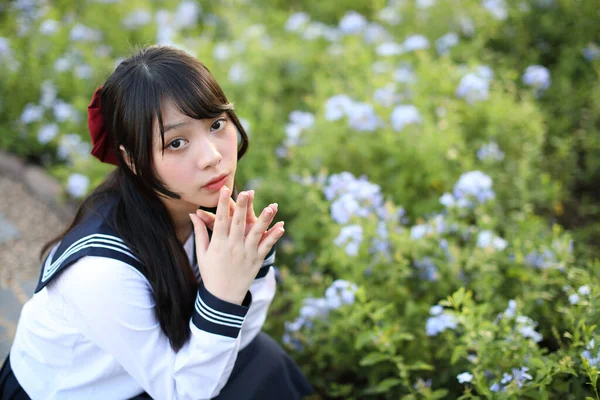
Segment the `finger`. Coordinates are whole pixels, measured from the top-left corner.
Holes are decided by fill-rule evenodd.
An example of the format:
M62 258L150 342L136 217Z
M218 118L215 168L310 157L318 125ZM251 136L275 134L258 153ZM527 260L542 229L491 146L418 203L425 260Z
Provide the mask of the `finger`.
M212 231L214 230L214 225L216 217L215 214L202 210L198 210L197 209L196 214L202 221L206 226L206 227Z
M247 213L247 222L252 223L254 223L257 219L253 207L254 207L253 203L254 197L254 190L250 190L249 192L248 190L249 196L248 206Z
M200 209L195 212L197 216L202 219L206 226L212 231L214 230L214 223L216 219L216 214ZM229 206L229 214L230 218L232 217L234 212L236 202L230 197Z
M230 190L225 186L221 189L218 202L215 218L213 233L213 238L217 238L224 239L229 235L230 222L230 218L228 214L229 206Z
M193 214L189 214L191 220L193 225L195 237L196 249L196 256L199 261L206 251L208 247L209 241L208 233L205 225L203 221L197 215Z
M248 197L248 193L242 192L238 197L234 213L232 220L230 229L229 238L234 241L243 241L245 232L246 220Z
M274 217L276 212L273 208L269 206L264 209L248 235L248 244L251 248L256 249L261 238L263 234L266 230L272 221Z
M268 231L258 246L257 256L262 260L266 257L268 253L271 249L283 235L286 232L283 226L283 222L279 222L273 226L273 228Z

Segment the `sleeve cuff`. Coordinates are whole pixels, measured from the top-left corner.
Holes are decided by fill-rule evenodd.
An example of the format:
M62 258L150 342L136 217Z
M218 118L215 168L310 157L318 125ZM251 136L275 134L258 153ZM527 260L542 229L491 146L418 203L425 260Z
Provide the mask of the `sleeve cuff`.
M255 278L256 279L260 279L265 277L269 271L271 266L273 266L273 265L275 261L275 247L273 247L269 252L265 258L259 271Z
M205 287L201 280L195 305L195 310L192 317L192 322L198 329L212 333L233 338L237 337L241 329L252 300L252 296L250 291L248 291L241 306L221 300L210 293Z

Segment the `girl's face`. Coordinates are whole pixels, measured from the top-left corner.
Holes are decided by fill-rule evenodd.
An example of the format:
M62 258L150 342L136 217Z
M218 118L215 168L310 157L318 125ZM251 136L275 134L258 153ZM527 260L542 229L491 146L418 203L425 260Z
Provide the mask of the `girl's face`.
M226 112L215 118L196 120L180 112L170 100L163 109L164 141L164 154L158 124L156 124L153 141L153 160L157 176L168 189L180 195L180 200L161 196L163 202L172 215L181 215L188 219L187 213L194 213L200 206L209 207L216 207L220 189L204 187L212 180L226 173L225 185L232 189L237 165L237 128Z

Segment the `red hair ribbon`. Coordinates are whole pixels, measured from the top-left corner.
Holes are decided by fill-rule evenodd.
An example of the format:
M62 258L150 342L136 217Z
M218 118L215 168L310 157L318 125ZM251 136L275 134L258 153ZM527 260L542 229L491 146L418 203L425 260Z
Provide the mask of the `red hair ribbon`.
M119 164L116 151L108 140L108 136L101 111L101 103L100 92L103 86L100 86L95 92L88 108L88 127L90 132L93 148L92 146L91 154L103 162L115 165Z

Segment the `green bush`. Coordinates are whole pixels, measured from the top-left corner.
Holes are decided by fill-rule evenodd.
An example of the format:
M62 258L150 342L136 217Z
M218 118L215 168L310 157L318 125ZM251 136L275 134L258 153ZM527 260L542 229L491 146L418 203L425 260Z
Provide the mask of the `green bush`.
M250 135L250 149L238 167L237 185L256 189L258 207L277 200L288 232L278 245L280 288L264 328L287 346L317 388L316 398L438 399L443 398L599 398L596 386L599 367L597 317L599 268L591 241L600 229L592 217L598 214L596 186L599 170L600 60L598 10L595 0L450 1L446 0L321 2L235 1L224 3L162 1L90 2L13 2L0 7L0 147L42 165L65 184L65 196L79 198L101 181L110 168L90 157L85 111L93 93L119 62L137 47L157 42L178 45L203 61L221 84Z

